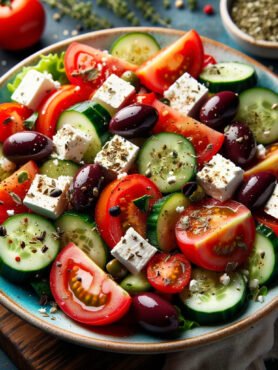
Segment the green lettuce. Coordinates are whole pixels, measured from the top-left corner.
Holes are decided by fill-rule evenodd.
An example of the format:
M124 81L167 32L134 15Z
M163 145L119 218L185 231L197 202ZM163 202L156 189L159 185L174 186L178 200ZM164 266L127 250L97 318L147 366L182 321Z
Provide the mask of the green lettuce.
M8 89L11 94L15 91L28 71L32 70L36 70L40 72L46 72L50 73L55 81L59 81L62 85L68 82L65 71L64 61L64 57L65 53L64 52L60 54L52 54L44 55L40 56L40 59L36 65L32 66L24 67L15 77L13 81L7 84Z

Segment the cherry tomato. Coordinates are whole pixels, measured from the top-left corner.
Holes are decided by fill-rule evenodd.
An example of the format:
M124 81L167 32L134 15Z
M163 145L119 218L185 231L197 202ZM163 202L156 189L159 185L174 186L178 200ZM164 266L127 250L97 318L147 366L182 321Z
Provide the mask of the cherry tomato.
M141 83L149 89L155 92L162 94L164 90L168 89L184 72L187 72L197 79L202 69L204 52L203 51L203 46L201 38L196 31L192 30L185 34L185 35L169 46L163 49L157 54L137 69L136 73L140 79Z
M255 233L255 224L250 211L243 205L235 201L231 200L222 203L213 199L207 199L202 202L189 206L182 214L176 226L176 236L179 247L187 258L193 263L208 270L219 271L225 271L228 263L235 263L240 265L246 261L254 245Z
M156 289L164 293L180 293L188 284L190 280L191 272L191 265L190 263L183 254L178 254L172 255L164 253L160 253L153 256L149 262L147 266L147 277L150 284Z
M0 141L2 142L6 140L9 136L17 132L25 130L24 124L24 120L28 118L32 113L32 111L26 107L17 103L2 103L0 106Z
M50 277L50 287L54 298L61 309L70 317L74 320L85 324L98 326L110 324L117 321L125 315L129 309L131 303L131 299L127 292L117 284L101 269L79 248L74 243L69 243L59 254L52 266Z
M39 41L43 32L45 24L45 11L39 0L11 0L9 1L0 1L0 47L9 50L17 50L24 49L33 45Z
M144 176L139 174L131 174L120 180L115 180L104 189L101 193L95 209L95 219L102 237L110 248L113 248L119 241L129 227L133 227L136 231L144 237L146 237L146 223L148 211L146 212L141 211L132 201L145 195L149 195L151 196L148 207L149 211L153 204L162 196L156 185L150 180ZM110 212L116 207L118 210L117 214Z
M208 54L205 54L204 57L203 63L203 67L201 68L204 68L211 64L215 64L217 63L214 57Z

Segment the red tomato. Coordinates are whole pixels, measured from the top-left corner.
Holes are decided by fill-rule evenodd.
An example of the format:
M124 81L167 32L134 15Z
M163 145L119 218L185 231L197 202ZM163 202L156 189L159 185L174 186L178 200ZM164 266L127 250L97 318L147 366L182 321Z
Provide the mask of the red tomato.
M45 11L39 0L11 0L9 5L9 1L0 1L0 48L11 50L15 50L24 49L33 45L38 42L43 32L45 24Z
M5 140L11 135L17 132L25 130L24 124L24 120L28 118L32 113L32 111L26 107L17 103L2 103L0 106L0 141L2 142ZM0 8L1 10L1 5Z
M278 180L278 143L276 143L271 145L267 148L266 153L263 158L256 163L252 167L245 171L244 176L244 178L247 178L258 173L259 172L264 171L268 171L274 174L277 178Z
M156 289L164 293L180 293L188 284L190 280L191 272L191 265L190 263L183 254L178 254L172 255L164 253L160 253L153 256L149 262L147 266L147 277L150 284Z
M203 46L201 38L196 31L191 30L175 42L162 50L157 54L138 68L136 72L142 84L152 91L162 94L164 90L168 89L184 72L187 72L197 79L202 69L204 52L203 51Z
M39 109L38 113L39 113L37 122L36 123L36 130L49 137L52 138L55 133L58 120L62 112L70 107L75 104L86 100L89 98L91 91L86 88L73 85L65 85L50 95L47 100L43 103Z
M179 247L188 259L193 263L208 270L221 271L225 271L228 262L241 264L245 262L253 248L255 236L255 224L250 211L243 205L235 201L231 200L222 203L212 199L207 199L200 203L189 206L182 214L176 226L176 236Z
M215 64L217 63L214 57L208 54L205 54L204 57L203 63L203 67L202 67L203 69L209 65L211 64Z
M119 241L129 227L133 227L136 231L144 237L146 237L146 222L148 212L142 212L132 201L145 195L150 195L149 210L153 205L161 196L161 194L156 185L150 180L144 176L139 174L131 174L120 180L115 180L102 191L96 206L95 213L95 220L102 237L110 248L113 248ZM109 214L110 207L119 206L121 211L118 217L113 216Z
M191 141L196 151L198 165L201 166L212 158L220 149L224 140L224 135L221 133L214 130L190 117L184 116L180 114L170 107L155 99L153 94L148 94L144 95L137 96L137 101L140 102L151 105L157 109L159 113L159 118L153 130L154 133L167 132L174 132L183 135Z
M256 212L254 215L255 218L258 222L263 224L272 229L277 236L278 236L278 220L275 218L263 212Z
M110 324L117 321L125 315L129 309L131 302L131 297L101 269L79 248L74 243L69 243L59 254L52 266L50 277L50 287L54 298L59 306L68 316L74 320L85 324L98 326Z
M72 84L84 86L85 84L92 89L97 89L106 80L109 75L114 74L120 76L127 70L135 71L137 67L136 66L125 61L112 56L107 53L86 45L74 42L67 49L65 57L65 65L67 77Z
M12 206L1 204L0 205L0 224L2 224L7 218L11 216L12 215L8 214L8 211L12 211L15 213L13 214L26 213L29 211L28 208L22 205L16 205Z

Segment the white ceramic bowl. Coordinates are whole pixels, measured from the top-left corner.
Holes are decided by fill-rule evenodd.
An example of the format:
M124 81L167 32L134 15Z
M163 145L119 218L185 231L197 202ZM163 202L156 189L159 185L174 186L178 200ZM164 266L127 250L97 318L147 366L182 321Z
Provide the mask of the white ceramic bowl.
M278 42L272 42L268 41L256 40L244 32L239 29L233 21L230 14L231 8L234 0L220 0L220 12L223 24L225 28L228 33L243 49L252 54L263 57L267 58L278 59Z

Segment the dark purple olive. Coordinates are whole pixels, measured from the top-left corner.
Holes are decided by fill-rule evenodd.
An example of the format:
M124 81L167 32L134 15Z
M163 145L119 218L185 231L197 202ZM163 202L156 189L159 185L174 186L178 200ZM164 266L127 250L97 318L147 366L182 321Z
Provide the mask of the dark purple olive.
M256 142L254 136L252 132L247 125L239 122L234 122L225 128L225 139L222 148L224 156L232 161L236 164L242 167L246 167L249 163L250 164L256 155Z
M20 164L24 163L30 160L41 161L47 158L52 152L54 147L52 141L46 136L40 133L33 131L22 131L12 135L4 141L3 146L3 155L13 162Z
M188 182L183 186L182 190L185 196L189 197L190 196L197 190L198 186L197 182L191 181L193 182Z
M213 128L220 128L228 124L235 116L237 112L239 104L239 100L238 95L233 92L229 91L224 91L216 94L206 101L206 102L201 108L199 117L201 122Z
M143 293L136 295L133 299L133 306L136 320L143 328L149 331L162 334L171 332L176 331L179 325L177 309L165 300L153 293Z
M151 106L142 104L134 104L126 107L117 112L115 116L111 120L109 126L109 130L111 133L120 135L126 138L132 138L145 135L151 131L158 119L158 113L156 109Z
M243 183L236 193L236 200L248 207L248 208L253 210L264 206L272 194L276 185L276 176L269 172L264 171L250 177L245 181Z

